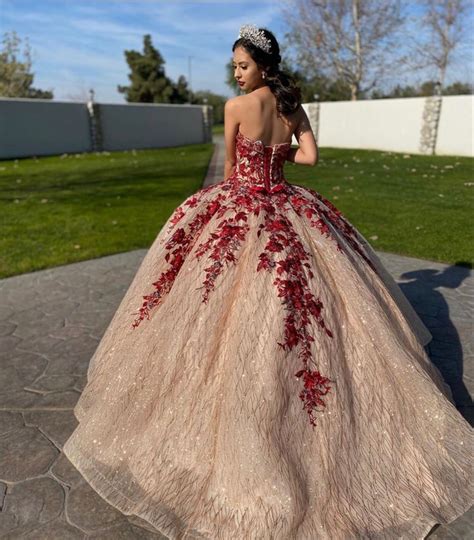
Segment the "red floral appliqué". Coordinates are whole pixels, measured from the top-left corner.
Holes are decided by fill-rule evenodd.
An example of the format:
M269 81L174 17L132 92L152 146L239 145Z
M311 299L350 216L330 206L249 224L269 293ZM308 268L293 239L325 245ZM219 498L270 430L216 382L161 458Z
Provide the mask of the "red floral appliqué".
M170 290L188 254L192 249L203 229L220 206L220 199L225 196L219 193L215 200L210 201L206 206L205 211L197 214L189 224L186 232L184 228L177 228L171 237L165 245L167 250L173 250L166 254L165 259L169 264L169 268L162 272L158 280L152 284L155 286L155 291L149 295L143 296L144 301L132 326L137 327L144 318L149 319L150 310L160 304L163 298ZM181 206L175 212L178 217L171 220L172 226L167 230L170 231L174 226L183 216Z
M205 268L206 274L206 278L203 285L205 290L203 294L203 301L207 303L210 291L214 288L216 280L225 264L235 263L237 259L233 253L240 247L240 243L244 240L249 228L245 222L247 221L247 215L243 212L238 212L235 216L225 219L218 224L217 232L211 234L210 239L204 243L199 245L195 255L199 258L206 252L211 251L209 258L213 261L210 267ZM243 224L239 223L242 220Z
M272 271L276 268L277 276L273 282L277 289L287 313L285 320L285 339L283 343L277 342L284 350L291 350L295 347L299 346L298 358L303 362L304 368L295 374L298 379L303 375L304 387L299 396L303 402L312 426L316 426L315 414L318 405L327 406L322 398L330 389L330 379L321 375L317 369L312 370L310 364L313 358L311 347L314 337L310 331L312 317L330 338L334 336L326 326L321 314L323 305L320 299L315 297L309 287L308 280L313 277L309 260L310 255L304 248L295 231L291 222L273 206L268 206L265 221L260 227L259 234L263 231L268 232L268 239L263 252L259 255L260 261L257 266L257 271L261 270ZM285 257L278 260L274 260L274 253L284 253Z
M206 240L197 245L195 252L197 259L207 255L210 265L204 268L205 276L202 285L202 302L207 303L211 292L215 287L225 265L235 264L238 260L236 256L250 229L248 217L252 214L257 216L262 212L265 220L258 227L257 235L265 234L266 242L256 267L257 272L262 270L276 274L273 282L285 311L283 333L284 339L277 344L287 352L297 348L297 356L304 366L295 373L295 378L302 378L303 388L299 394L312 426L316 426L315 413L321 411L318 407L326 407L323 397L331 390L331 380L321 374L315 366L311 346L315 339L311 329L315 324L329 339L334 336L326 326L322 316L323 304L311 291L309 281L313 276L310 260L311 254L306 251L287 214L290 209L309 222L310 226L334 242L337 250L344 253L337 236L342 236L350 247L360 255L376 273L376 268L366 255L355 230L334 205L317 192L308 188L289 184L283 176L283 165L290 142L268 147L242 136L239 131L237 142L237 163L233 174L225 181L203 188L185 201L172 213L164 238L170 236L165 245L168 252L165 257L168 267L153 284L156 291L143 297L144 301L132 325L135 329L145 317L149 319L150 310L159 305L170 290L183 264L211 219L215 217L215 225ZM204 208L182 227L175 228L187 214L185 207L199 209Z

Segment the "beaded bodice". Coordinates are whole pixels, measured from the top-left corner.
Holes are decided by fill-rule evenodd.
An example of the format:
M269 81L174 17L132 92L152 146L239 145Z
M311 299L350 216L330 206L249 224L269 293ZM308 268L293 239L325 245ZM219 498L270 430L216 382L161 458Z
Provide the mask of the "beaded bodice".
M279 143L268 146L264 145L261 140L254 140L246 137L239 130L236 137L236 164L234 172L230 177L243 183L249 183L257 186L261 186L269 190L273 187L286 182L283 171L284 165L288 151L291 146L291 142Z

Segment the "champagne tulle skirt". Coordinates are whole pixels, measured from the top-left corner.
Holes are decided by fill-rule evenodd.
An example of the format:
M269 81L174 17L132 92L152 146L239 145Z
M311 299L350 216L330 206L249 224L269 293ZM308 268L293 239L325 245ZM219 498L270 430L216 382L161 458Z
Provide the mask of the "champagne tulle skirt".
M158 276L167 266L167 247L176 211L161 230L144 259L91 360L87 385L74 411L80 423L64 447L65 454L99 494L124 513L140 516L170 538L287 540L422 539L435 524L451 522L472 505L471 458L474 431L455 408L449 389L423 349L432 337L363 236L355 232L367 259L356 253L335 227L332 239L313 228L294 210L285 211L294 235L305 251L313 274L305 290L320 300L325 327L333 334L331 339L317 323L312 325L311 351L319 372L332 382L313 426L300 398L302 380L294 375L301 367L301 346L290 349L279 346L288 331L287 311L275 283L276 272L256 270L268 239L259 234L265 215L247 215L248 234L234 248L235 260L224 263L206 303L202 301L203 279L211 261L195 254L217 231L218 216L212 215L181 266L167 295L136 328L131 326L144 295L151 294ZM184 229L222 189L220 183L201 192L198 203L189 207L179 223ZM295 185L292 192L311 199L315 193ZM334 237L343 249L336 249Z

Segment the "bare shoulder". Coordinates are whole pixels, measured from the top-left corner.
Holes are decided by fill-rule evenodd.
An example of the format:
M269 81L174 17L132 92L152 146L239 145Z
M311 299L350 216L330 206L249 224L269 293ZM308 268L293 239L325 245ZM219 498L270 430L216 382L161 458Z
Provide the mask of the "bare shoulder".
M225 110L232 113L237 111L242 107L243 101L242 103L242 98L247 97L242 95L243 96L236 96L228 99L225 103Z

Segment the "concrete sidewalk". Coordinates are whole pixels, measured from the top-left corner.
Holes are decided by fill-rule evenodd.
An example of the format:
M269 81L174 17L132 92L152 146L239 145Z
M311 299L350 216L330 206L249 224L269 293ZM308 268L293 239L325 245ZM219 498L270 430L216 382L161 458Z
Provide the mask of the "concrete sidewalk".
M0 280L0 450L0 538L61 539L89 538L114 539L159 539L164 537L152 531L143 520L124 516L106 503L93 491L61 453L62 446L76 425L72 410L84 385L88 363L147 250L143 249L21 275ZM383 263L401 285L404 292L433 334L434 339L430 345L430 355L450 386L459 409L466 418L472 418L472 405L469 395L474 389L472 323L472 309L474 305L474 282L470 269L378 252ZM451 525L438 527L428 538L465 539L473 537L474 522L472 509ZM222 179L224 151L222 137L216 139L216 151L206 179L206 185Z

